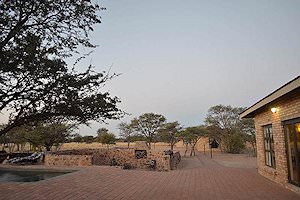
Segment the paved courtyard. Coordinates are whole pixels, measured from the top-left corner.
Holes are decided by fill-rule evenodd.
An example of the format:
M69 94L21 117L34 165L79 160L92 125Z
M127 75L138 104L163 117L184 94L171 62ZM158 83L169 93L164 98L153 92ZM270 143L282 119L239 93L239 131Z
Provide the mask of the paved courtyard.
M242 199L283 200L300 200L300 195L290 191L258 175L254 165L250 158L237 157L217 155L212 159L207 155L200 154L196 157L183 159L180 169L169 172L157 172L137 170L123 170L119 168L98 166L85 168L79 171L43 181L30 183L0 183L0 199L14 199L12 200L25 199L73 199L132 199L141 200L180 199L215 200L219 199L226 200Z

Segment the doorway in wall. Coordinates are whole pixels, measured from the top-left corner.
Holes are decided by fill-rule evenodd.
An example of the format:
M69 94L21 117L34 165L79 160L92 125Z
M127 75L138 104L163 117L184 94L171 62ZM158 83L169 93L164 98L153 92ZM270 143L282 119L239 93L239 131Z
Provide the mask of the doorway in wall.
M300 186L300 118L299 118L283 122L286 136L286 144L287 150L289 179L290 183L291 183L297 186Z

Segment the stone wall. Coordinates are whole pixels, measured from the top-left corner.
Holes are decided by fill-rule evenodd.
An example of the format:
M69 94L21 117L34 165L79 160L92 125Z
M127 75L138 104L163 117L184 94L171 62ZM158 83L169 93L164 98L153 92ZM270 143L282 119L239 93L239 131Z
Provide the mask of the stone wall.
M138 159L135 156L135 150L133 149L101 149L99 150L93 154L93 164L96 165L115 165L122 166L126 165L135 168L145 169L149 168L149 165L152 159L156 161L156 169L160 171L167 171L171 170L171 165L170 156L166 154L165 156L163 152L155 152L147 151L147 157ZM114 160L115 163L112 163L113 158Z
M50 154L46 154L44 162L45 165L50 166L91 166L92 164L92 155L60 155Z
M300 116L300 97L299 92L297 93L291 94L271 103L271 104L263 108L256 114L255 119L256 138L257 146L257 152L258 172L262 175L272 180L288 187L288 171L286 150L285 139L285 135L283 127L282 122L290 119L299 118ZM274 138L274 143L275 159L276 167L274 168L266 166L265 161L264 138L263 131L263 127L267 125L272 125L272 127ZM278 108L278 112L273 113L269 110L273 107Z
M115 165L129 168L150 169L150 164L153 159L156 163L156 170L161 171L168 171L176 168L181 159L179 152L175 153L172 155L167 155L163 152L156 152L149 150L147 152L147 156L144 158L137 159L135 155L135 149L113 148L115 149L90 149L72 150L62 151L56 152L52 154L47 154L45 157L45 165L54 165L77 166L104 165L108 166Z
M177 169L178 164L181 162L181 156L179 152L174 153L172 156L170 156L171 161L170 159L171 163L170 161L171 165L171 170Z

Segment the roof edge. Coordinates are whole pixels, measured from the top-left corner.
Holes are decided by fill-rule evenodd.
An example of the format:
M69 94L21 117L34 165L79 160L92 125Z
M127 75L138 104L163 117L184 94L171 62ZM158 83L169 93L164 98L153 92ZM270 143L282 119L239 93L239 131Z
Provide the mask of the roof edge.
M266 105L277 99L294 90L300 87L300 76L299 76L295 78L282 86L268 95L251 106L241 113L240 114L240 118L253 118L253 112L257 111L257 110Z

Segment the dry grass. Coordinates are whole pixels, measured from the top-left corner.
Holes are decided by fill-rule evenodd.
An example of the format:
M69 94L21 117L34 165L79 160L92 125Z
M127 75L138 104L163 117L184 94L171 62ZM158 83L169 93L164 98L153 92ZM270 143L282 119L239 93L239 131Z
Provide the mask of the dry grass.
M95 142L91 143L79 143L73 142L71 143L65 143L58 149L63 150L82 149L92 149L107 148L107 145L103 145L100 143ZM165 150L170 149L170 148L169 144L160 142L151 145L152 148L151 149L155 151L161 151ZM116 147L127 148L128 146L129 145L125 142L118 142L114 145L109 145L109 148ZM134 148L136 143L132 142L129 147L132 148ZM181 143L176 144L177 148L181 148L182 147Z
M84 149L92 149L107 148L107 145L101 145L103 144L97 142L89 143L85 143L83 142L79 143L75 142L70 142L72 143L65 143L61 145L56 149L54 146L52 149L53 151L60 150ZM162 151L170 149L170 145L167 143L159 142L157 143L152 143L151 146L151 150L154 151ZM183 155L185 150L185 147L182 141L181 141L177 143L176 144L174 148L175 151L180 151L181 155ZM117 147L126 148L129 146L126 142L118 142L114 145L110 145L109 148ZM30 145L26 144L23 149L20 149L21 153L22 152L30 151ZM17 145L13 145L13 149L11 145L12 152L17 152ZM5 151L10 152L10 149L6 147L2 148L1 144L0 146L0 150L4 149ZM133 142L131 143L130 144L130 148L134 148L135 147L135 143ZM203 141L201 139L199 142L199 147L203 147L202 146ZM201 148L197 148L198 150L203 151Z

